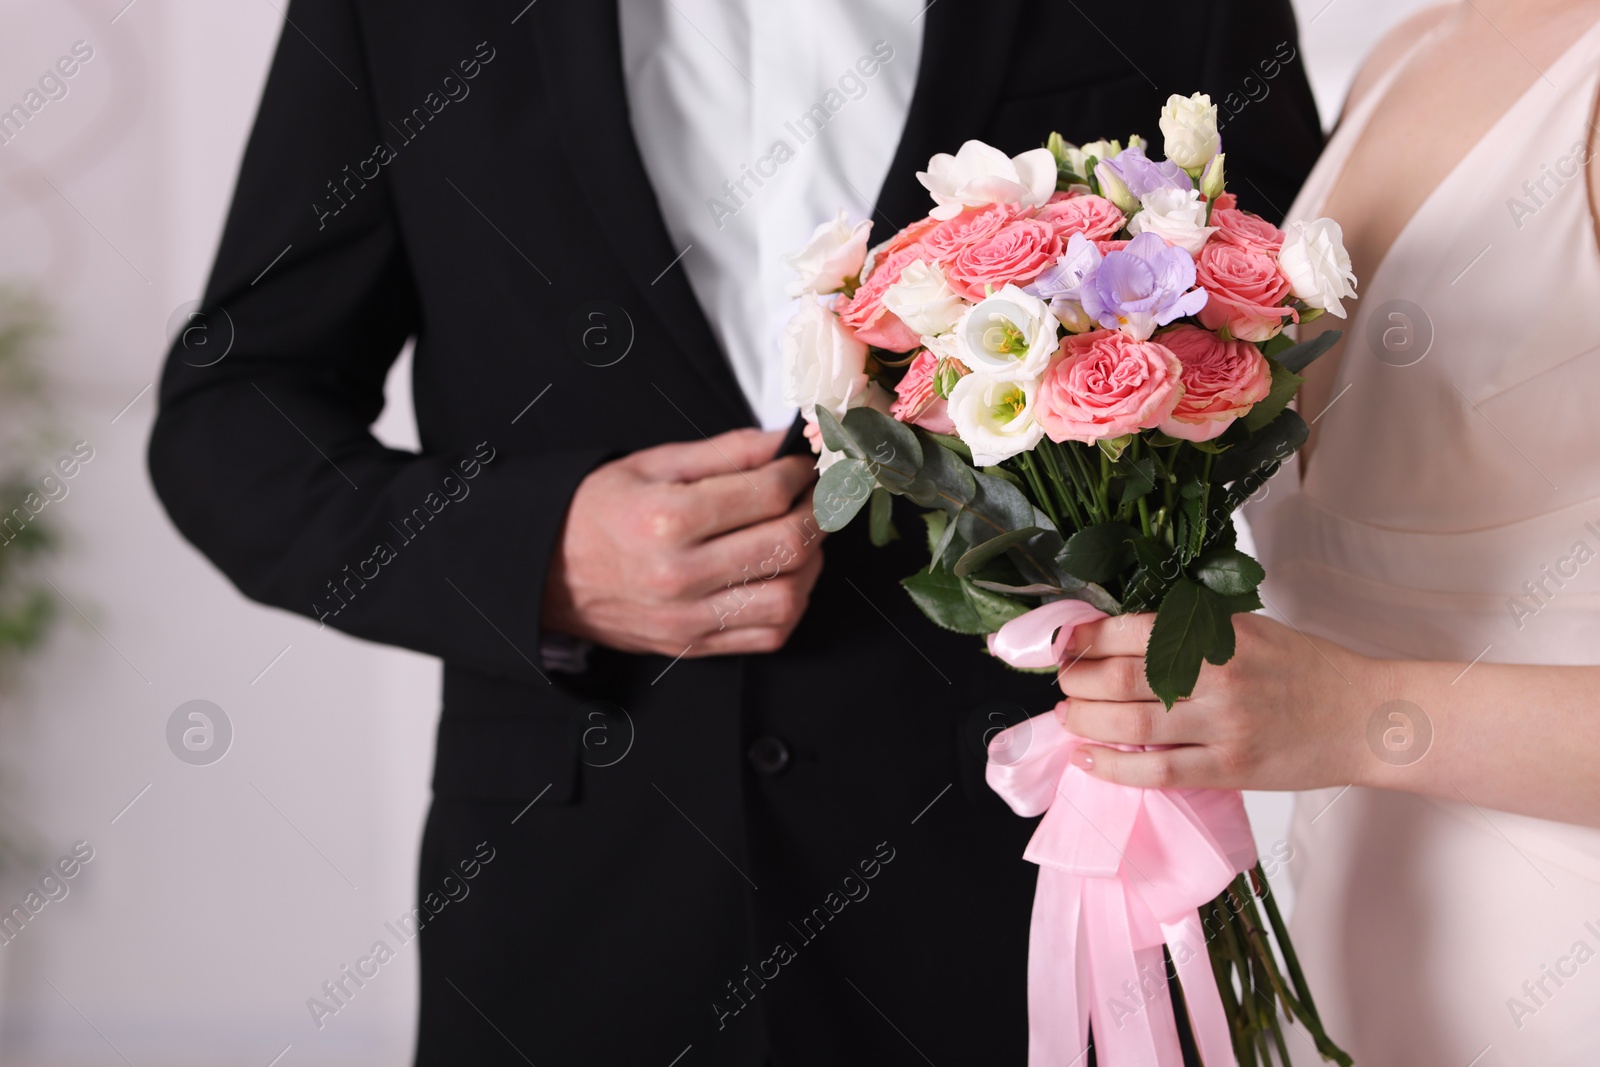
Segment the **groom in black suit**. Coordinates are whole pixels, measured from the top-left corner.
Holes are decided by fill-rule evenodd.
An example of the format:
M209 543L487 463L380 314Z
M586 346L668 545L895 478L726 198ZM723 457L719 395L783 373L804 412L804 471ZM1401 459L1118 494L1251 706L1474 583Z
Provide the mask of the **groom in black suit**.
M1020 858L1032 824L1011 814L983 783L985 732L1055 703L1051 678L1003 671L969 638L931 628L895 583L924 562L915 515L899 515L902 542L874 551L859 525L827 540L792 535L784 517L807 486L806 460L768 461L776 440L745 431L753 416L676 257L629 125L614 0L296 0L278 48L201 314L232 320L236 341L221 361L175 346L165 373L149 468L176 525L246 594L356 635L442 657L445 678L431 807L421 857L422 984L419 1065L1022 1064L1026 1042L1025 957L1035 869ZM914 175L931 154L975 137L1016 154L1057 128L1073 141L1138 131L1160 144L1154 121L1169 92L1206 91L1225 106L1229 179L1262 214L1286 210L1322 141L1285 0L1104 5L1052 0L939 0L925 9L921 66L904 133L876 206L880 239L930 206ZM415 338L414 393L422 453L387 450L370 435L388 369L408 338ZM704 602L755 571L779 574L720 630Z

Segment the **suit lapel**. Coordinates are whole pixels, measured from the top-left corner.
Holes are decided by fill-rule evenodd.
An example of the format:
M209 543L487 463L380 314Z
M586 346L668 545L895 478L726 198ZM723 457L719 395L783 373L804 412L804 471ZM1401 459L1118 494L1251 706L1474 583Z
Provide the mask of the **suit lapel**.
M897 230L926 215L933 203L915 176L934 152L955 152L963 141L980 135L998 100L1024 0L984 0L981 5L954 0L937 0L924 10L924 37L914 94L903 133L876 205L876 223Z
M636 285L715 396L748 423L756 420L677 258L683 250L673 247L629 123L616 0L544 0L529 12L547 92L563 132L561 140L594 216ZM996 104L1024 0L985 0L981 14L982 34L973 34L971 6L958 0L937 0L926 9L923 43L915 90L902 135L876 205L877 223L895 230L926 214L930 201L915 176L934 151L954 151L962 140L979 135Z
M562 132L561 147L567 154L592 213L634 283L713 394L747 425L756 419L677 258L684 250L673 247L631 128L622 65L617 0L544 0L529 11L545 87Z

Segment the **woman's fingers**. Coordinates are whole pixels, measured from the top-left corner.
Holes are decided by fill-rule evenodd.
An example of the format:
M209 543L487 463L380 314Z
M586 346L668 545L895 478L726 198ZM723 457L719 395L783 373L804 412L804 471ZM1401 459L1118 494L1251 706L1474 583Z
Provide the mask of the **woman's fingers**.
M1209 743L1214 740L1208 718L1202 713L1186 714L1184 704L1177 704L1170 713L1157 701L1130 702L1083 699L1074 697L1061 702L1057 708L1057 717L1070 732L1094 742L1131 745L1176 745Z
M1073 764L1098 778L1117 784L1143 788L1176 789L1199 787L1217 787L1226 776L1214 749L1206 746L1191 745L1154 751L1128 752L1096 745L1085 745L1078 748L1071 757Z
M1145 672L1145 662L1142 656L1119 655L1097 659L1084 656L1072 662L1058 674L1057 680L1063 694L1070 698L1106 701L1149 701L1157 699L1148 683Z
M1155 618L1153 612L1110 617L1077 626L1066 650L1067 658L1081 656L1086 659L1116 656L1143 656Z

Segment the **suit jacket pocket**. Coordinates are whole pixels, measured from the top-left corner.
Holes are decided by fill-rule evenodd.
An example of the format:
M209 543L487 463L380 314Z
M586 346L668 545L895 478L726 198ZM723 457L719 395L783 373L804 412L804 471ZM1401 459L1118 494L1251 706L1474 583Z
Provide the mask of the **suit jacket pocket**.
M542 804L573 802L577 792L581 730L587 706L555 688L495 678L447 665L444 674L444 705L438 728L433 787L435 797L479 800L538 801Z

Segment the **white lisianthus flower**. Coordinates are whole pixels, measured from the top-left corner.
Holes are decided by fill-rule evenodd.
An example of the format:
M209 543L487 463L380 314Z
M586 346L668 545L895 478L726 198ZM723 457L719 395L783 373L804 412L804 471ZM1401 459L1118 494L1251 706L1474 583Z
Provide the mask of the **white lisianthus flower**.
M813 418L816 406L824 407L839 418L857 400L868 395L869 378L864 371L869 347L855 338L832 311L813 299L806 299L785 327L780 338L785 402L799 408L809 418Z
M1321 309L1340 317L1346 316L1341 299L1356 297L1356 280L1349 256L1343 244L1341 226L1332 219L1320 218L1309 222L1299 221L1289 224L1278 258L1279 267L1289 281L1292 294L1309 307Z
M1208 95L1198 93L1186 98L1175 94L1170 97L1159 118L1159 125L1164 137L1164 151L1166 158L1194 176L1199 174L1220 149L1220 136L1218 130L1218 111Z
M919 259L904 267L898 281L885 290L882 300L883 306L918 334L936 336L950 332L968 306L950 287L942 270L937 263L931 264Z
M1034 403L1037 386L1036 380L1000 380L983 373L974 373L961 378L952 389L948 401L948 412L960 438L972 451L974 463L979 466L993 466L1005 459L1035 447L1043 436L1043 428L1034 417Z
M1118 141L1101 140L1078 146L1059 138L1059 135L1053 135L1050 143L1053 152L1061 163L1078 175L1088 176L1087 162L1090 157L1101 160L1115 157L1122 150Z
M931 157L927 171L917 172L917 178L930 192L937 205L930 213L932 217L943 220L955 217L965 208L998 203L1013 203L1028 207L1041 207L1056 190L1057 167L1054 155L1046 148L1034 149L1009 158L1000 150L977 140L969 140L963 144L955 156L940 152Z
M1206 226L1207 206L1197 189L1183 190L1163 187L1150 193L1141 201L1143 209L1129 220L1128 231L1135 235L1148 231L1157 234L1170 245L1183 248L1196 257L1217 227Z
M788 292L791 297L799 297L807 293L826 294L842 289L847 279L855 276L861 271L866 253L868 235L872 224L869 220L851 226L845 211L840 210L835 219L821 224L816 228L805 247L787 259L798 275L790 284Z
M969 308L956 326L957 352L962 362L970 369L996 379L1011 381L1036 379L1043 373L1058 348L1058 321L1044 301L1010 284Z

